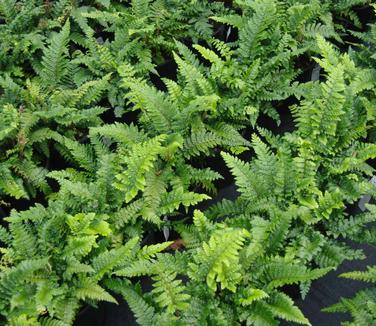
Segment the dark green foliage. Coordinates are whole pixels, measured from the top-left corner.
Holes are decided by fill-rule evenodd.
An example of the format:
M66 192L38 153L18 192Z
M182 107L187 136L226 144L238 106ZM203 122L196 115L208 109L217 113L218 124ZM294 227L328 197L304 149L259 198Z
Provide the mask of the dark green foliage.
M254 134L252 140L252 148L257 156L248 164L226 153L222 154L234 177L241 195L233 205L225 202L209 210L209 217L225 217L229 224L251 228L257 225L265 242L258 250L277 252L285 248L290 256L305 264L313 263L323 267L330 266L336 267L345 259L354 259L363 257L361 252L352 250L336 238L340 237L348 237L356 241L372 243L372 238L367 232L375 233L372 227L365 231L364 227L375 220L374 208L368 213L350 217L345 212L346 205L354 203L365 193L374 194L374 189L365 176L372 175L373 169L366 161L376 156L374 144L365 142L368 129L375 121L362 103L362 92L372 86L366 74L354 73L355 65L347 55L340 56L320 37L319 44L324 57L317 60L327 73L326 82L305 84L306 94L300 105L292 108L297 124L297 130L276 138L260 128L260 133L270 142L269 146ZM322 231L324 227L326 236Z
M103 287L100 283L103 279L108 278L115 269L124 268L134 261L147 260L146 252L151 251L147 247L139 248L137 236L123 241L117 238L116 233L109 223L110 217L104 214L95 212L80 213L73 215L68 214L69 208L61 201L50 201L48 209L38 205L29 210L22 213L13 212L7 220L10 224L8 241L12 243L4 250L1 262L0 303L2 314L6 316L11 324L17 324L25 319L36 318L40 315L48 313L49 319L41 319L41 326L48 322L60 321L65 325L71 325L83 300L90 303L101 300L117 303L115 299ZM157 252L164 249L169 243L158 245L153 251Z
M114 298L98 283L117 267L126 268L135 259L134 264L148 264L150 258L171 244L168 243L137 249L138 238L143 236L143 225L140 220L160 226L162 222L161 217L173 213L182 205L187 207L207 198L206 195L191 192L185 187L173 184L171 190L166 191L175 178L163 156L168 148L163 135L149 139L146 135L133 126L116 124L111 127L105 126L93 128L90 133L91 145L84 145L69 139L63 139L70 155L69 159L77 164L81 171L70 168L49 173L49 177L56 179L60 186L59 193L52 193L47 209L40 205L21 213L13 212L8 219L10 233L3 232L3 241L7 247L3 251L2 272L0 279L3 306L1 310L9 320L15 322L27 316L35 318L47 312L52 317L69 325L73 322L74 317L83 300L90 302L101 300L115 302ZM167 279L155 277L156 282L160 282L162 288L155 293L163 294L163 286L170 286L170 277L175 277L172 273ZM111 140L111 135L120 140L115 151L110 150ZM165 166L165 170L160 171L160 181L156 182L158 168ZM175 298L169 304L169 311L175 309ZM7 306L16 300L11 311ZM43 291L43 299L39 299L39 291ZM143 191L144 197L137 196L139 191ZM23 283L24 293L18 289ZM180 296L178 288L175 295ZM162 190L156 184L161 183ZM41 277L34 277L39 273ZM66 309L59 311L66 305Z
M39 0L24 1L8 0L2 0L0 3L0 37L2 41L0 48L0 69L2 73L7 73L13 78L24 78L30 75L30 65L36 64L36 59L40 57L40 52L43 48L47 38L53 34L53 29L61 27L69 16L72 9L73 2L64 0L56 1L50 3Z
M267 1L235 1L235 7L240 9L241 14L228 14L221 16L211 16L212 20L226 25L230 34L234 30L238 30L238 38L235 42L225 43L217 39L211 39L206 47L199 45L193 46L209 64L209 68L197 67L198 61L185 49L180 47L183 58L187 61L185 71L191 73L192 78L202 80L201 84L215 86L216 91L220 97L218 104L218 111L228 119L241 119L254 126L260 113L268 115L279 123L279 117L275 107L271 106L272 101L280 101L296 94L297 84L294 80L302 71L296 67L303 55L312 51L319 51L316 44L316 37L334 38L341 41L330 12L331 7L329 3L323 6L321 1L310 1L309 4L302 1L295 1L288 5L285 1L269 0ZM352 4L348 3L342 10L350 8ZM204 72L207 79L205 83L202 76ZM198 70L201 74L193 73Z
M180 0L57 0L0 0L0 214L6 216L0 229L0 314L7 325L71 326L82 305L96 305L100 300L115 303L114 292L124 296L139 325L278 325L280 319L307 325L311 325L284 290L284 285L298 285L303 297L308 293L311 282L337 267L346 259L363 259L364 253L345 244L344 239L375 245L375 206L366 204L368 211L352 216L347 209L365 195L374 196L375 189L368 180L374 173L371 160L376 158L376 146L374 142L375 110L374 23L364 33L353 6L368 5L368 0L319 1L245 0L224 1ZM352 313L355 325L371 325L374 321L374 289L370 288L327 309ZM237 200L224 200L203 211L193 209L211 195L216 195L222 170L212 164L222 158L235 178L239 193ZM285 103L295 103L291 108L295 130L277 135L259 124L267 115L283 125ZM302 82L315 61L322 68L320 81ZM374 270L371 266L367 272L354 272L343 276L374 282ZM152 279L152 291L144 293L138 282L140 277ZM349 35L359 42L344 54ZM162 232L166 239L173 235L175 241L156 243Z
M168 316L169 320L179 319L179 324L186 325L199 323L201 325L233 325L242 321L255 325L263 320L266 325L275 325L278 318L309 325L309 321L303 315L290 298L278 289L283 285L310 281L323 275L330 269L319 269L311 270L293 263L288 257L268 256L261 252L255 253L253 247L263 245L257 229L251 229L250 232L240 228L233 228L220 223L211 223L200 210L194 212L194 225L180 228L181 235L188 249L182 253L177 253L173 256L157 255L152 265L139 262L128 268L114 273L120 276L151 275L154 281L152 292L145 294L145 300L138 293L137 287L129 288L124 283L110 283L110 287L123 295L130 305L141 325L156 325ZM188 276L188 280L184 285L176 277L176 273Z

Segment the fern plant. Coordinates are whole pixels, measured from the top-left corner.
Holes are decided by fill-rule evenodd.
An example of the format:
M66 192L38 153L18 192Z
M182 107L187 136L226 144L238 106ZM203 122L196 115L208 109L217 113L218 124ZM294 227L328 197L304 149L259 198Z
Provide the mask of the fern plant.
M209 210L208 215L214 218L225 218L228 224L249 228L256 224L262 230L268 245L256 249L261 250L270 250L276 254L283 250L289 256L306 265L312 264L324 267L331 266L336 267L345 259L355 259L364 257L361 251L352 249L341 241L339 237L346 237L361 242L374 243L374 227L364 227L375 220L375 209L370 206L370 212L349 217L345 210L347 205L354 203L365 193L374 194L374 188L368 181L366 176L372 175L373 169L366 161L376 156L374 144L365 141L369 127L373 125L373 115L369 114L362 101L362 92L372 84L360 68L356 68L348 55L339 56L327 42L319 37L318 44L323 54L323 59L316 59L327 72L326 82L315 82L305 85L305 98L299 105L292 108L296 121L297 128L294 132L279 136L275 136L265 129L258 129L269 145L264 142L255 134L252 139L252 147L256 155L250 163L246 163L224 152L223 157L234 176L241 196L234 202L225 200ZM303 293L308 289L301 288ZM282 243L278 245L280 238Z
M151 293L142 294L138 286L129 286L119 278L108 282L108 286L115 291L121 293L128 302L140 325L157 325L163 322L169 325L236 325L244 322L248 325L276 325L279 318L307 325L310 324L288 296L279 290L282 285L309 281L324 275L329 269L318 269L310 270L294 263L287 257L269 255L263 252L253 252L254 247L264 245L257 228L248 231L237 227L230 227L223 223L211 223L200 210L194 212L194 224L190 226L180 225L178 229L182 236L186 250L173 254L157 254L152 263L144 264L140 261L127 268L116 271L115 275L122 277L149 275L154 281ZM180 278L186 281L183 284Z
M52 37L49 44L44 50L40 68L38 70L38 75L31 79L26 80L25 85L20 85L8 73L0 77L0 86L3 92L0 98L0 117L4 123L0 128L0 142L2 149L0 156L0 169L3 176L0 187L0 193L12 196L17 198L34 196L37 190L48 193L50 189L45 177L49 169L49 157L55 143L57 150L65 148L63 137L73 140L85 138L85 129L90 126L95 126L101 123L100 115L107 110L103 107L95 105L109 86L110 74L99 79L73 81L77 66L69 62L67 44L70 37L70 24L68 20L60 32Z
M124 64L130 64L138 76L143 78L149 74L158 75L158 67L171 61L171 51L176 48L175 39L189 43L208 39L214 32L214 26L209 23L209 17L214 14L220 14L230 11L220 2L168 0L151 1L147 0L135 0L125 4L120 1L110 3L106 1L99 8L94 6L81 6L72 12L72 18L79 27L78 32L74 34L73 39L75 43L75 62L87 69L82 69L81 76L87 78L102 77L110 73L113 74L113 79L108 91L108 100L115 111L116 116L120 117L124 110L125 105L122 91L120 85L121 79L117 73L118 67ZM97 34L97 30L104 31L99 38Z
M61 0L52 2L40 0L33 0L29 1L3 0L0 3L0 35L2 42L0 46L0 68L3 73L9 74L11 78L16 78L20 80L27 78L30 74L30 65L36 64L40 58L40 52L43 50L45 42L53 35L54 29L62 27L73 9L75 1Z
M209 197L192 192L173 181L177 178L171 171L168 160L173 154L172 147L165 135L150 138L133 126L115 124L92 128L90 132L91 145L84 145L65 137L62 141L68 150L66 158L78 169L69 168L47 174L59 183L60 191L50 194L47 208L39 204L23 212L14 211L6 220L9 224L8 228L1 227L2 253L0 279L0 311L10 324L26 324L31 323L45 325L55 322L70 326L83 301L92 304L101 300L117 302L102 283L116 270L130 268L135 264L151 264L155 255L169 246L172 242L140 247L140 241L146 237L145 231L150 223L160 227L163 222L163 217L176 214L180 206L188 207ZM165 276L165 271L161 271L154 279L166 287L175 275ZM170 304L169 311L181 306L173 300ZM126 283L130 286L132 278L125 278ZM163 295L160 290L156 290L157 295Z
M170 38L170 44L175 44L171 36L164 27L170 28L185 21L187 25L196 21L197 31L192 33L190 28L184 27L180 39L193 37L197 40L200 34L204 37L211 33L211 27L206 23L207 17L215 11L221 12L222 4L207 4L203 2L188 11L185 2L159 3L153 4L149 1L134 1L129 8L120 4L110 6L107 2L97 1L86 7L86 2L59 1L54 4L42 1L19 2L3 0L1 4L1 12L5 24L1 25L4 38L2 54L4 75L0 79L0 113L3 121L13 121L9 124L2 126L0 143L4 150L1 159L1 174L5 176L0 187L2 195L9 195L17 198L35 196L37 190L46 193L50 191L49 186L45 179L50 163L49 158L52 146L64 154L67 150L62 136L85 142L87 127L101 124L100 115L107 109L94 105L106 95L112 107L120 108L125 103L117 85L117 65L125 61L133 65L135 70L142 74L154 69L155 63L151 61L153 49L167 43L163 41L164 37ZM110 46L97 40L95 33L98 24L111 24L107 31L116 35L114 42ZM150 36L153 30L147 29L154 24L156 30L162 29L164 33L158 41ZM138 33L145 34L143 47L139 47ZM153 11L145 22L143 16L149 9ZM39 19L40 25L34 32L30 29ZM125 43L130 45L128 49L118 49ZM169 10L175 13L176 21L170 17ZM59 34L51 31L62 26ZM168 18L156 15L164 11ZM119 20L114 19L115 11L119 13ZM18 42L20 48L12 46L12 42ZM118 38L124 34L128 39ZM34 72L29 72L31 63ZM41 49L44 53L40 61ZM85 51L78 50L81 46ZM213 173L208 178L213 179ZM12 37L16 34L19 39Z
M238 31L238 39L233 42L228 43L215 39L209 41L210 48L199 45L194 46L203 58L209 62L209 68L199 67L204 71L209 83L216 86L222 99L220 109L222 115L226 115L229 119L234 118L249 121L254 125L260 113L267 114L278 122L279 118L278 112L272 103L286 99L293 95L297 95L296 90L297 86L296 79L301 72L297 67L303 56L319 50L316 45L316 36L320 35L326 38L334 38L341 42L340 36L337 32L331 16L329 4L322 6L321 1L311 1L307 3L299 1L289 2L273 0L266 1L235 1L235 7L240 10L241 14L230 14L210 17L214 21L228 26L228 32ZM188 54L185 58L191 66L190 72L197 63Z
M124 296L140 325L276 325L280 319L307 325L311 324L283 291L284 285L297 284L305 296L312 280L319 278L346 259L363 258L363 251L351 249L342 238L375 244L375 206L369 205L366 213L349 216L347 206L354 203L364 194L374 195L375 190L367 180L374 172L368 161L376 157L376 148L369 136L375 123L374 105L375 73L371 56L374 28L365 34L352 33L366 43L358 50L341 55L325 39L343 43L349 21L357 28L361 24L351 7L370 2L366 0L316 1L233 1L229 6L221 1L143 0L122 1L94 0L86 1L0 0L0 168L0 204L21 198L41 197L42 202L22 212L12 211L0 228L0 314L8 325L71 325L82 304L96 305L100 300L116 303L112 291ZM206 165L206 159L221 152L224 159L234 176L240 195L236 201L225 200L204 212L195 210L191 225L192 208L216 191L216 181L223 176ZM278 103L294 95L300 102L291 108L297 130L278 136L256 125L259 114L266 114L278 121ZM352 312L356 323L373 323L374 295L371 288L329 309ZM321 81L299 84L296 80L311 53L322 54L316 61L326 73ZM148 244L151 233L167 229L175 229L184 250L171 252L175 244L170 242ZM163 85L157 86L161 64L173 64L177 66L177 79L161 78ZM153 289L145 294L137 282L141 276L153 281ZM241 162L235 155L251 149L256 154L250 163ZM371 267L368 272L347 275L356 278L371 279L374 271ZM243 136L251 124L255 133L249 142ZM128 119L130 110L136 112L133 124Z
M341 298L340 302L324 309L325 312L333 312L350 313L353 319L351 322L343 322L342 325L357 325L362 326L375 324L376 320L376 309L375 305L376 299L376 287L370 287L360 291L352 298ZM357 271L344 273L339 276L350 279L368 282L376 282L376 266L367 266L367 271Z
M90 144L81 144L64 138L65 145L69 150L66 157L77 169L68 168L64 170L51 172L47 175L56 180L60 186L59 192L51 194L50 198L59 198L73 209L81 211L92 210L106 214L110 214L110 221L120 238L129 233L135 236L143 237L145 225L160 228L168 216L175 216L182 207L186 208L210 197L194 191L193 186L196 182L205 182L208 178L216 179L219 175L209 170L200 171L192 167L190 171L195 175L189 178L176 167L180 162L176 152L178 147L175 139L163 134L155 137L150 137L133 125L128 126L124 124L114 124L91 128L89 134Z
M349 53L350 55L357 64L369 70L368 73L373 80L376 86L376 77L375 62L376 58L374 52L376 45L376 24L373 23L368 25L367 31L363 33L357 32L352 32L352 35L359 39L361 43L355 43ZM367 97L363 100L366 102L367 107L371 110L375 103L375 87L368 89ZM370 139L373 141L375 140L375 128L372 128L369 132ZM376 6L373 5L374 12L376 12Z
M311 5L313 4L312 8L317 11L321 11L318 21L310 26L306 31L318 31L320 35L325 36L322 33L329 35L334 38L341 43L345 42L342 38L348 36L350 28L362 28L362 23L356 12L356 7L367 6L373 2L369 0L340 0L335 2L331 1L315 1L299 0L299 4L303 6ZM288 1L289 3L294 4L294 1ZM333 30L337 33L333 34Z
M91 132L92 148L66 138L65 145L69 150L71 160L80 166L82 171L72 169L50 172L49 176L59 181L60 191L50 195L50 200L46 208L39 204L29 210L19 213L14 211L7 220L9 224L9 231L1 227L1 240L3 244L0 277L0 309L2 313L11 324L41 323L41 325L59 321L66 325L71 325L78 310L84 301L91 303L101 300L117 302L100 283L118 268L124 269L132 262L139 264L149 264L151 257L171 244L167 243L154 246L139 248L139 239L144 237L144 226L138 219L158 225L162 225L162 217L174 213L180 205L189 206L207 198L206 196L183 190L178 187L166 192L164 183L171 179L168 169L162 171L159 179L156 169L162 166L164 161L158 162L158 156L167 153L170 147L164 145L164 135L148 140L146 135L135 128L121 125L95 127ZM109 149L114 137L119 141L119 148L115 153ZM156 277L159 282L169 282L169 278L160 280ZM138 194L140 189L144 194L142 198ZM171 302L171 310L175 303Z
M236 151L248 143L241 135L240 130L245 127L235 122L228 122L220 116L219 108L221 99L215 87L206 80L201 70L190 65L175 53L175 59L178 65L178 74L180 78L178 82L168 79L163 79L168 92L162 92L148 85L147 81L136 77L133 68L125 64L118 69L123 79L123 86L126 90L126 97L129 101L133 110L140 110L139 121L143 128L149 131L149 134L154 136L163 133L169 133L173 137L182 141L181 151L186 159L197 156L201 153L209 154L211 149L219 145ZM191 52L181 43L176 44L183 54L190 56Z
M213 35L214 29L213 25L209 23L209 17L214 14L221 14L230 11L230 9L225 9L222 2L210 2L198 0L188 1L172 0L161 0L157 1L143 0L130 1L129 5L119 3L103 6L100 11L93 8L82 8L80 13L81 19L87 18L91 21L97 21L102 27L104 31L114 35L114 41L104 40L113 55L119 51L117 58L126 56L133 59L133 65L137 62L147 62L157 64L163 63L170 54L171 50L177 48L173 39L184 40L191 40L196 42L201 39L205 40L209 38Z
M116 299L100 284L117 268L125 268L148 248L140 248L139 241L137 237L122 241L117 240L112 226L108 223L109 215L93 212L84 212L70 215L61 200L50 201L48 208L38 205L29 210L19 213L14 211L7 220L9 224L9 230L1 229L2 252L0 278L0 307L1 313L11 325L72 325L76 314L84 301L90 304L100 301L106 301L116 303ZM170 244L159 244L158 250L161 250Z

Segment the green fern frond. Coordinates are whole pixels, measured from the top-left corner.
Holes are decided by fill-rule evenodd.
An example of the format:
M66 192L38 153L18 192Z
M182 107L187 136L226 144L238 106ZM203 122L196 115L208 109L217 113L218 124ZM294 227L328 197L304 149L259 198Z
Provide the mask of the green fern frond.
M105 274L112 271L116 267L123 264L128 260L131 252L139 241L137 237L130 240L124 245L118 248L115 248L108 251L105 251L95 257L92 261L92 266L94 270L94 279L98 280L102 279Z
M29 198L29 196L21 179L14 176L11 170L4 164L0 165L0 169L2 177L0 180L0 188L1 192L14 197L17 199L24 198Z
M79 284L75 294L78 299L88 299L100 301L105 301L113 303L117 303L117 300L101 287L93 280L92 280L88 278L87 279L81 280Z
M154 160L156 160L162 149L162 143L166 137L165 135L161 135L140 144L136 144L132 146L129 156L124 158L124 162L126 166L125 170L119 174L115 175L118 181L114 184L116 188L125 192L125 198L126 202L130 202L136 196L139 191L144 189L146 183L145 174L152 168Z
M251 288L246 288L243 294L243 297L239 299L239 303L243 306L251 305L254 301L256 301L264 299L269 297L269 295L265 292L263 290Z
M96 135L107 138L112 139L117 142L129 146L146 140L144 133L137 128L137 127L132 124L128 125L115 122L114 124L102 125L104 126L90 128L90 136L92 137Z
M219 16L213 16L209 18L213 20L215 20L214 21L232 26L237 28L240 29L244 26L244 22L242 17L239 15L224 15L224 16L217 17Z
M173 242L169 241L170 242L165 242L153 245L143 246L139 252L138 252L137 256L142 259L150 259L155 257L157 253L159 253L163 251L170 246Z
M43 56L42 61L43 70L41 71L41 75L43 82L52 87L58 84L64 77L67 72L68 60L67 62L68 52L67 45L69 41L70 31L70 24L69 19L63 27L60 33L57 34L52 37L51 42L49 46L44 52Z
M67 257L67 258L72 256L73 255L78 258L84 257L88 255L96 244L96 240L97 236L93 235L88 235L86 236L80 236L79 238L73 237L69 238L66 246L64 250L63 256Z
M183 148L185 158L188 158L200 155L200 153L204 153L204 154L208 155L210 150L214 148L218 145L222 143L222 140L215 134L211 132L199 131L201 132L196 132L192 133L190 137L185 140Z
M264 274L265 280L269 288L274 288L282 286L287 284L291 284L313 280L323 276L329 272L333 268L326 268L311 270L307 269L305 266L297 265L282 263L271 263L264 266Z
M93 155L92 149L90 146L78 143L78 142L67 138L63 138L65 139L62 139L62 144L68 149L70 154L73 158L79 165L81 167L90 172L92 172L95 170L96 166Z
M232 156L228 153L222 152L221 154L225 161L227 166L229 167L232 173L235 177L235 182L237 186L239 191L247 198L253 198L258 195L251 193L252 189L252 183L249 181L253 179L253 174L251 168L249 164L243 162L237 158Z
M376 294L376 287L372 287L360 291L352 298L342 298L340 302L333 305L322 310L325 312L336 312L344 313L349 312L353 318L353 322L346 322L342 325L354 325L365 326L374 324L376 320L375 308Z
M175 107L164 94L140 80L133 80L125 84L130 88L127 96L134 105L134 109L139 109L145 113L142 118L152 122L153 127L155 131L161 134L165 133L166 134L173 130L172 123L177 113Z
M155 325L155 311L154 307L145 301L140 294L136 292L136 291L125 284L124 285L120 283L115 286L110 286L111 289L122 294L122 295L129 305L131 309L135 315L137 323L141 325L147 326L151 326Z
M48 317L44 317L40 319L40 322L42 326L64 326L67 325L63 322L59 320L53 319Z
M178 190L176 191L172 191L165 194L162 197L161 203L158 211L162 214L170 213L177 209L182 205L188 207L196 204L204 200L210 199L210 197L204 194L200 194L192 192L183 192Z
M113 218L113 222L117 228L120 228L129 223L133 223L142 213L141 211L144 206L144 204L143 200L139 199L134 201L126 206L127 207L122 208L116 212L115 213Z
M341 277L367 282L376 282L376 266L367 266L367 270L362 272L363 271L358 271L343 273L339 276Z
M204 242L202 247L198 250L193 263L190 264L190 270L188 274L192 279L198 279L203 276L206 280L209 289L215 292L217 288L217 283L220 283L221 288L226 288L235 293L237 284L241 279L239 260L239 252L242 248L246 238L250 234L245 230L228 228L220 232L214 233L210 238L208 242Z
M301 324L307 325L311 325L307 318L306 319L300 309L295 306L293 301L290 297L285 294L281 292L276 292L272 297L268 304L272 312L277 316L285 320L290 321Z
M168 273L164 271L162 273L158 273L157 275L153 277L153 287L152 293L156 295L155 301L163 308L166 308L167 313L173 314L179 311L183 311L188 308L189 305L187 301L190 299L190 295L187 294L181 280L176 279L176 273L172 272Z

